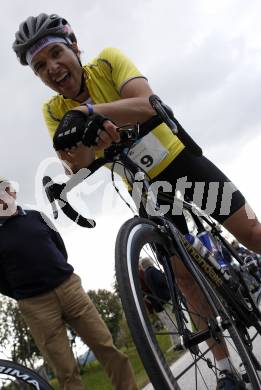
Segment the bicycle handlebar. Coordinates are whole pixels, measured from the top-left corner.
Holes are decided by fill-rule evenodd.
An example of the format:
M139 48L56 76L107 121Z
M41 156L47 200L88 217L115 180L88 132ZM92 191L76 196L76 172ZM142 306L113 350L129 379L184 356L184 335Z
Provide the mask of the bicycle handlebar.
M168 113L169 111L173 117L173 114L170 108L165 105L157 95L152 95L149 97L149 101L152 107L157 113L161 119L165 122L172 131L174 134L178 134L178 130L177 126Z
M48 175L43 178L43 185L48 199L52 207L54 218L58 219L58 210L56 206L56 201L66 216L79 225L83 227L92 228L96 226L96 221L84 217L71 207L67 199L67 192L108 162L112 162L113 158L110 155L110 151L113 150L112 155L124 149L118 146L121 144L114 144L106 150L106 157L96 159L88 168L82 169L74 175L65 183L60 184L54 183ZM157 95L151 95L149 98L149 102L163 122L165 122L175 135L178 133L178 128L174 120L174 117L171 109L164 104ZM128 130L125 134L125 137L127 133L127 141L131 141L131 135L128 128ZM87 175L82 175L81 171L87 171Z
M85 218L75 210L72 207L68 201L67 198L66 184L62 184L54 183L49 176L44 176L42 180L45 191L48 199L51 204L53 212L54 219L58 219L58 210L55 202L57 201L59 206L67 217L77 224L82 227L92 228L96 226L96 222L94 220Z
M157 95L151 95L149 98L150 103L159 116L167 125L171 129L173 133L178 135L178 137L183 144L187 147L189 151L198 157L202 155L202 149L186 131L180 124L174 116L171 108L164 104Z

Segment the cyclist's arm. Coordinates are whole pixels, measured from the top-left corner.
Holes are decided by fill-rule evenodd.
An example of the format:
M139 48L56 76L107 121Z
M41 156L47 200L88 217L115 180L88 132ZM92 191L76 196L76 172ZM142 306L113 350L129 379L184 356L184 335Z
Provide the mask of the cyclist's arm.
M94 105L94 112L109 117L118 126L128 123L134 123L138 122L143 123L153 116L155 112L152 108L149 102L149 96L153 93L147 81L142 78L136 78L127 82L121 89L121 95L122 99L113 102ZM100 135L100 139L95 150L102 150L110 146L111 142L117 140L117 134L113 126L107 126L106 131L103 131ZM88 109L84 105L76 108L88 113Z
M139 78L128 81L121 90L122 99L113 102L94 105L94 112L108 117L114 121L117 126L128 123L144 122L156 114L149 103L149 96L153 93L146 79ZM117 141L118 137L115 126L107 120L104 124L106 131L101 132L98 144L95 148L88 148L82 145L67 152L60 151L58 155L61 160L65 160L68 164L73 173L77 172L80 168L88 167L95 158L94 150L103 150L108 147L109 147L112 141ZM80 106L76 108L88 114L88 110L86 106Z
M113 102L94 105L94 112L101 114L109 118L117 124L117 127L127 123L133 123L138 122L142 123L146 121L152 117L155 113L151 106L149 102L149 97L153 92L150 87L146 79L142 78L134 78L126 83L121 90L121 99ZM88 113L88 109L84 105L76 108Z

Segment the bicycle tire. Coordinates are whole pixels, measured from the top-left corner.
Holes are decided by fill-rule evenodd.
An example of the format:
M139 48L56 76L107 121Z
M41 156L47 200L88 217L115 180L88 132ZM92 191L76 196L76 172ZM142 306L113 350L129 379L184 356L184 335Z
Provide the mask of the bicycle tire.
M30 388L40 390L52 390L53 388L38 374L32 370L26 367L8 360L0 359L0 377L2 382L7 378L11 378L14 383L18 382L18 388L21 389L22 387L19 383L22 383L28 386L25 388Z
M115 251L115 258L116 276L123 307L128 324L135 344L149 378L156 390L168 390L172 389L179 390L188 390L187 383L184 385L179 374L175 375L163 353L151 326L149 317L145 307L140 284L138 279L138 263L142 248L146 245L160 246L167 254L169 244L164 234L162 234L155 223L146 219L138 217L134 217L123 224L117 236ZM201 292L206 296L206 291L209 292L214 303L213 312L214 310L222 311L222 319L225 315L231 322L228 332L230 337L226 337L235 347L241 361L245 363L245 367L254 390L260 390L261 386L260 382L246 348L242 341L233 321L226 311L211 284L207 283L202 274L202 282L206 290ZM200 352L201 359L210 365L209 358L205 358L202 352ZM217 370L211 362L211 370L217 378ZM205 387L206 389L213 388L213 382L211 387ZM190 388L201 388L194 385ZM216 321L216 318L211 318L211 321Z

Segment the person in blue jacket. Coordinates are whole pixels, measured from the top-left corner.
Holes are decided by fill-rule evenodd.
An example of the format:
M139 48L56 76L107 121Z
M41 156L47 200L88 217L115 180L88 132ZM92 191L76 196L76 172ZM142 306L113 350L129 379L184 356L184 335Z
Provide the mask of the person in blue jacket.
M79 370L70 346L65 325L69 324L89 347L103 366L115 389L137 390L133 373L127 356L121 352L115 347L110 333L91 300L82 287L80 277L74 273L73 267L68 263L65 245L60 235L48 219L37 210L25 210L16 204L16 193L8 180L0 180L0 292L16 300L23 316L41 353L55 373L59 382L61 390L84 390L84 386L81 380Z

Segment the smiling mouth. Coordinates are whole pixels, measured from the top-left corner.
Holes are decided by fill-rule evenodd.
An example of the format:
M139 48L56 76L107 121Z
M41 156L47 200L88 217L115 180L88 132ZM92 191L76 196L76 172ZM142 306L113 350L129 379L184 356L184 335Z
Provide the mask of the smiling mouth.
M68 73L64 75L59 78L58 78L55 80L54 80L57 85L61 87L63 87L66 82L71 78L71 74L69 73Z

